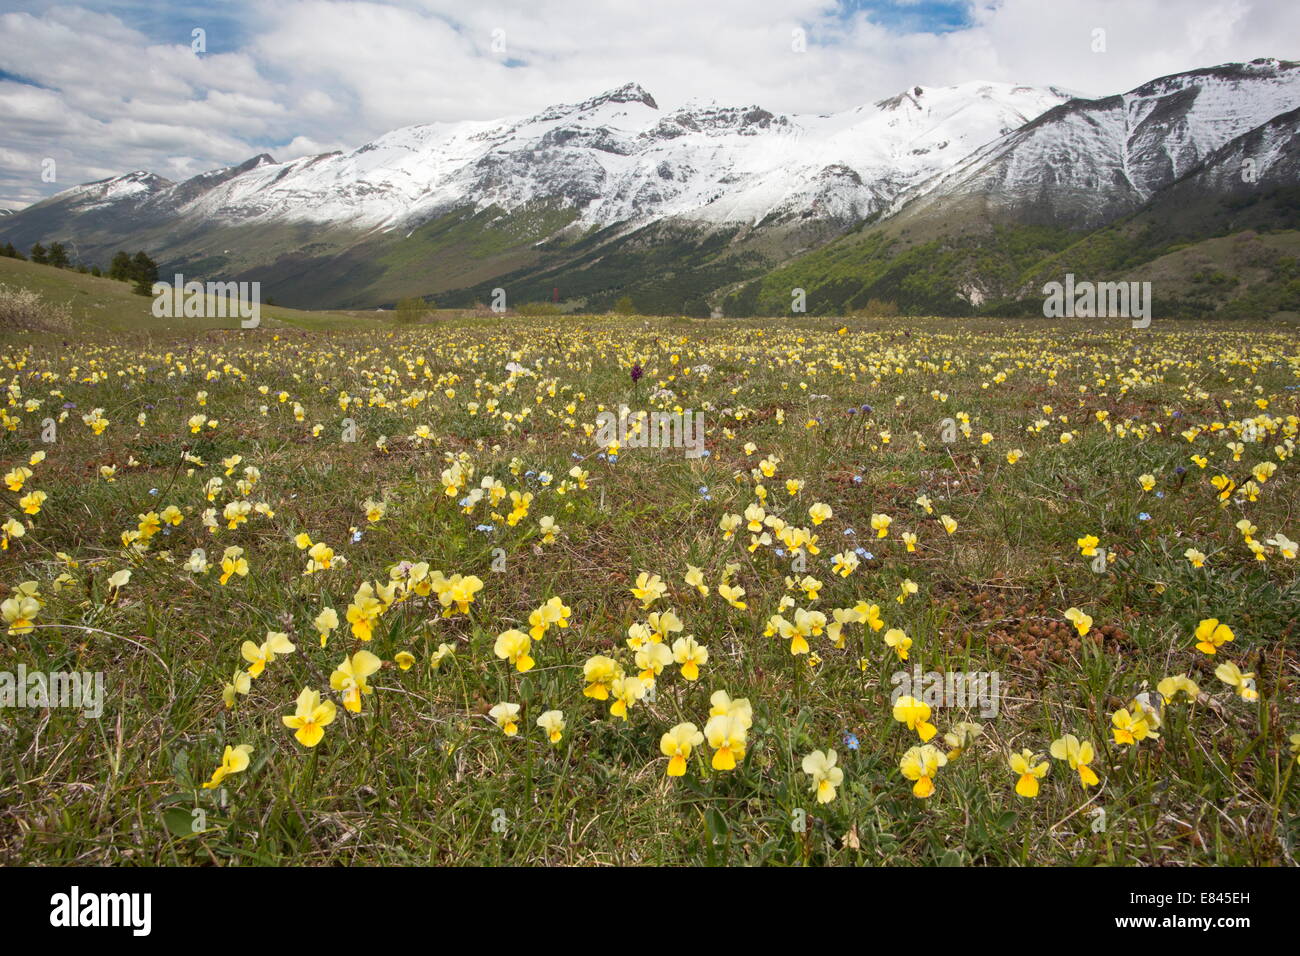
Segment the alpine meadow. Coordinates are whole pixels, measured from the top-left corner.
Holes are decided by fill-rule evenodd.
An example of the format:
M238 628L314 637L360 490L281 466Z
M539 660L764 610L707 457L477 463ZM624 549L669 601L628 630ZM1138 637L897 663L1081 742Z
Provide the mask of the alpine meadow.
M1024 895L1026 914L1058 893L1001 868L1131 868L1068 891L1099 928L1140 913L1182 928L1249 927L1285 913L1228 880L1207 900L1170 875L1196 868L1295 868L1300 799L1300 61L1273 56L1300 24L1291 6L1194 3L736 2L635 11L548 0L529 12L436 2L66 6L41 0L0 14L0 780L0 863L33 875L37 922L160 935L198 888L179 870L265 867L975 867L979 907ZM118 921L90 888L150 890ZM168 871L140 885L111 879L157 866Z

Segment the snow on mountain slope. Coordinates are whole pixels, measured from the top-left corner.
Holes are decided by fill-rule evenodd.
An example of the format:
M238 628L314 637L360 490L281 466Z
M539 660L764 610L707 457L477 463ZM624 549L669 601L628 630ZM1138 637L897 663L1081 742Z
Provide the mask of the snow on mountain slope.
M1096 100L1073 100L1050 110L1023 127L987 145L895 201L890 213L919 198L908 214L950 215L955 203L975 202L982 214L1000 214L1021 222L1096 227L1138 207L1156 192L1181 177L1221 146L1300 104L1300 64L1268 59L1244 64L1233 64L1156 79L1127 93Z
M395 130L355 150L275 163L266 157L184 184L137 181L139 173L98 185L97 202L112 202L114 192L124 193L159 214L226 224L308 222L366 229L409 229L448 210L466 205L513 210L535 200L556 200L577 210L579 226L638 225L670 216L718 224L815 217L854 222L882 207L902 190L942 170L974 148L1017 127L1067 98L1058 91L988 83L970 83L948 88L916 88L882 102L826 116L783 116L762 109L693 104L666 114L642 88L632 83L578 104L554 106L535 115L488 122L435 123Z
M141 203L175 186L174 182L146 171L134 171L118 177L79 185L58 194L46 202L58 202L75 211L86 212L109 208L125 202Z
M1009 132L1068 98L1058 91L989 83L969 83L947 88L914 88L886 101L823 117L796 117L797 132L779 156L764 157L769 161L723 198L700 209L699 218L718 222L821 215L839 219L862 219L879 209L898 193L944 169L990 139Z

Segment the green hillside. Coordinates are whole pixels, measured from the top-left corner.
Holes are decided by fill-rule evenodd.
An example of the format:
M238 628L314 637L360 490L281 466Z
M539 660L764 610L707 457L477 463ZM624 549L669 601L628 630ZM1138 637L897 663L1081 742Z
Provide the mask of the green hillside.
M73 330L134 331L162 330L183 331L239 328L237 319L203 318L159 318L152 315L152 298L133 293L131 286L124 282L20 260L0 257L0 285L33 290L51 305L67 308ZM298 328L305 329L356 328L375 323L374 313L316 312L262 305L260 328Z
M1096 281L1112 280L1151 281L1157 309L1167 315L1241 317L1300 310L1300 223L1294 189L1263 194L1248 204L1232 198L1208 200L1215 208L1170 215L1164 207L1145 211L1088 234L1048 226L998 225L975 229L953 227L950 232L895 222L872 226L801 257L731 291L722 303L727 316L790 314L793 289L805 289L808 313L816 315L851 313L872 304L888 303L904 313L959 316L1037 314L1042 306L1042 283L1070 273Z

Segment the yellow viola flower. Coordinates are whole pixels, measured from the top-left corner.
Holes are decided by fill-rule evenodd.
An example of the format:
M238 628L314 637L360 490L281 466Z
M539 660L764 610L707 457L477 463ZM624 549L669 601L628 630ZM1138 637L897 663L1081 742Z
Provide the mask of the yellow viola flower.
M314 619L313 623L319 633L320 645L323 649L327 645L329 634L339 626L339 618L335 609L327 607L322 610Z
M709 586L704 583L704 575L702 569L687 563L687 570L684 580L688 587L696 588L701 597L707 597L710 591Z
M1217 649L1224 644L1235 640L1235 636L1231 628L1227 625L1214 618L1200 620L1193 634L1197 641L1195 648L1208 655L1217 655Z
M510 514L506 515L506 523L512 528L528 517L528 510L533 501L533 492L527 492L521 493L517 492L510 492L510 499L511 507Z
M671 777L679 777L685 774L688 762L693 749L703 744L705 737L692 722L684 722L676 725L661 736L660 745L661 754L669 758L666 774Z
M561 529L553 516L543 516L539 521L539 530L543 544L554 544Z
M508 702L501 702L491 707L488 714L508 738L518 734L518 719L521 705Z
M750 702L747 698L732 699L724 689L712 693L710 700L710 717L719 716L728 716L736 718L747 729L752 726L752 708Z
M227 523L227 528L232 531L246 522L253 509L251 504L246 500L229 501L223 508L222 517Z
M1159 734L1152 728L1150 721L1150 715L1144 712L1132 713L1126 708L1121 708L1112 715L1112 734L1117 745L1135 745L1147 737L1158 738Z
M325 544L319 542L312 545L308 551L309 560L303 573L307 575L332 568L335 554L334 550Z
M538 718L535 724L547 734L550 743L557 744L561 741L566 726L562 710L546 710Z
M241 744L234 747L227 745L224 750L221 764L213 773L209 781L202 784L203 789L216 789L228 775L245 770L249 766L250 755L253 750L252 745Z
M1053 758L1066 761L1072 770L1077 771L1082 786L1086 788L1099 784L1099 779L1090 766L1095 758L1093 746L1089 741L1080 742L1078 738L1072 734L1067 734L1051 743L1050 753Z
M744 759L747 742L747 727L736 714L714 714L706 723L704 735L714 752L711 762L713 769L720 771L732 771Z
M949 759L941 750L930 744L914 746L905 752L900 762L900 771L905 778L914 782L912 793L917 798L926 799L934 793L934 778L938 769L946 765Z
M635 653L634 658L636 666L639 670L638 677L647 687L652 686L664 667L673 662L674 658L673 652L666 644L655 641L645 643Z
M811 506L808 512L811 520L814 525L819 525L832 517L833 513L832 509L824 503L818 502Z
M26 481L33 475L33 471L29 468L25 466L19 466L6 473L3 479L8 489L12 492L21 492Z
M819 599L819 594L822 584L819 580L809 575L807 575L797 582L798 587L804 592L810 602L815 602ZM787 579L787 587L791 586L789 582L794 579Z
M509 629L500 634L497 638L494 645L494 653L500 659L505 659L521 673L528 671L535 665L535 661L529 654L532 640L528 634L516 629Z
M1064 612L1064 617L1073 624L1080 637L1086 636L1091 628L1093 623L1093 618L1089 615L1077 608L1071 607Z
M952 535L958 529L958 522L945 514L940 517L941 524L947 534Z
M645 644L653 640L659 640L658 636L653 634L647 624L640 622L634 622L628 627L626 643L631 650L638 650Z
M965 751L982 732L984 726L977 722L959 722L953 726L951 730L944 734L944 742L948 745L947 760L952 761L961 756Z
M909 578L904 580L900 585L900 592L895 599L900 605L904 604L908 597L918 593L918 585Z
M681 632L684 626L680 619L672 609L668 609L662 612L652 612L647 616L646 629L649 640L657 643L667 641L670 636ZM632 649L640 649L638 645Z
M363 582L345 612L345 616L350 625L352 635L363 642L369 642L373 637L373 624L383 612L383 605L375 596L373 589L369 582Z
M484 587L484 582L478 577L473 575L463 576L459 574L453 574L451 578L446 580L444 588L439 591L439 599L444 608L443 616L450 616L453 604L458 612L462 614L468 614L469 606L474 602L476 594Z
M859 622L860 618L855 609L849 608L833 609L833 620L826 625L826 634L837 649L843 649L845 645L845 637L842 631L845 625Z
M11 635L17 635L29 633L34 629L34 621L41 609L41 603L36 599L29 596L11 597L0 603L0 615L8 626L7 633Z
M888 536L888 531L889 527L892 522L892 518L885 514L872 514L870 518L870 526L876 533L877 538L884 538Z
M315 747L323 738L325 728L336 718L336 707L332 701L322 700L320 694L309 687L304 687L297 699L295 714L281 717L285 727L295 730L295 738L305 747Z
M819 636L827 625L825 615L819 612L797 609L792 623L779 615L774 616L769 625L775 625L776 631L782 638L790 641L790 655L808 654L811 649L808 641L808 637Z
M663 596L666 592L667 588L659 575L642 571L638 576L635 586L630 589L633 596L642 602L641 609L648 609L653 602Z
M1096 555L1099 543L1099 539L1094 535L1086 535L1077 539L1077 544L1083 557L1092 557Z
M1259 696L1255 686L1254 672L1242 672L1234 662L1226 661L1216 667L1215 676L1221 681L1235 688L1241 698L1247 701L1255 701Z
M902 535L902 539L906 547L906 551L913 554L916 550L916 544L918 539L916 534L912 532L904 532Z
M831 749L824 753L818 749L803 757L801 764L802 770L812 778L812 787L819 804L831 803L836 797L837 788L842 784L844 776L843 769L837 766L837 755L835 750Z
M880 609L878 605L865 602L859 602L854 609L860 620L865 623L874 631L879 631L884 627L884 623L881 617Z
M1188 700L1196 701L1200 693L1198 685L1185 674L1163 678L1157 685L1157 691L1165 701L1172 702L1179 692L1183 692Z
M913 643L912 639L905 634L901 629L892 628L885 632L883 639L886 645L894 651L900 661L908 660L908 653Z
M535 640L540 640L553 624L561 629L569 627L570 608L564 604L562 599L557 596L549 599L542 605L530 613L529 620L530 627L528 636Z
M1199 569L1204 567L1207 557L1204 553L1194 548L1189 548L1184 551L1184 556L1191 564L1194 568Z
M1148 473L1139 476L1137 480L1144 491L1150 492L1156 484L1156 477L1152 474Z
M337 692L342 692L344 706L349 712L360 713L363 695L373 694L373 689L368 685L367 678L379 670L383 662L376 656L367 650L359 650L349 658L345 657L332 673L330 679L330 687Z
M1279 533L1265 542L1265 543L1278 549L1283 558L1287 560L1294 560L1300 550L1300 545L1293 541L1283 534Z
M1025 455L1021 449L1013 449L1006 454L1006 460L1010 465L1014 465Z
M249 673L241 669L236 669L233 675L232 680L224 685L222 693L223 702L227 708L233 708L238 695L247 695L251 689L251 677Z
M23 537L26 533L26 529L24 525L11 517L7 519L0 528L4 536L0 540L0 550L9 550L11 540Z
M1020 796L1031 799L1036 797L1039 792L1039 780L1049 772L1051 766L1045 761L1035 763L1036 755L1030 749L1024 749L1019 753L1010 753L1009 758L1009 765L1011 770L1018 775L1015 791Z
M682 678L688 681L696 681L700 674L700 668L707 663L709 654L707 647L699 644L693 636L687 635L674 641L672 648L673 659L680 667Z
M287 655L297 649L284 632L267 632L267 638L260 646L249 640L245 640L241 646L241 657L250 664L248 672L251 677L255 678L261 675L266 665L272 663L277 655Z
M610 714L626 721L629 709L647 693L647 686L638 677L618 676L613 679L609 686L609 694L613 701L610 708ZM662 647L662 645L655 645L651 644L646 647Z
M26 515L35 515L39 513L43 505L48 499L46 492L39 490L33 490L33 491L21 497L18 502L19 506Z
M415 661L414 655L406 651L400 651L394 657L394 661L402 671L408 671L414 665Z
M143 514L137 515L138 521L137 532L140 538L146 541L150 540L162 528L162 521L157 512L151 511Z
M744 588L726 583L718 585L718 594L734 608L741 610L746 610L748 606L746 602L742 600L746 592Z
M860 565L859 559L853 551L845 550L832 556L832 572L837 575L846 578L852 574Z
M455 655L455 649L453 645L444 642L439 644L439 647L430 655L430 667L434 670L439 670L444 660Z
M603 655L596 655L585 661L583 669L583 678L586 683L583 692L586 697L603 701L608 699L613 682L623 676L623 669L615 660Z
M221 575L218 582L222 585L226 585L232 576L245 577L249 574L249 564L243 556L243 549L236 546L226 548L220 563Z
M929 722L931 715L931 709L929 705L909 695L899 697L893 706L893 719L906 725L908 729L917 732L920 740L924 743L930 740L937 732L937 728Z

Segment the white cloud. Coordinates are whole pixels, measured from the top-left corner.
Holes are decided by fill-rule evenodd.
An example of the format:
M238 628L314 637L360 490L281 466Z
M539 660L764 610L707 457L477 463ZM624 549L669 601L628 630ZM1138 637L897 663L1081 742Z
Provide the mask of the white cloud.
M1120 92L1161 74L1261 56L1295 56L1279 45L1300 36L1300 6L1239 0L1052 0L974 0L967 7L968 28L945 31L898 33L864 10L847 13L831 0L603 0L532 0L527 4L452 0L234 2L191 9L109 0L80 7L16 0L26 10L0 15L0 71L28 82L0 79L0 206L18 207L78 182L144 167L176 179L268 151L282 159L356 145L403 124L522 114L558 102L577 101L632 80L639 82L666 108L701 99L788 112L830 112L878 99L914 85L943 85L981 79L1059 86L1096 95ZM206 29L209 53L196 57L188 43L194 26ZM40 182L40 161L47 156L58 160L59 183ZM808 52L792 51L792 30L807 30ZM1092 52L1095 29L1106 31L1106 53ZM926 8L908 0L906 13L914 18Z

